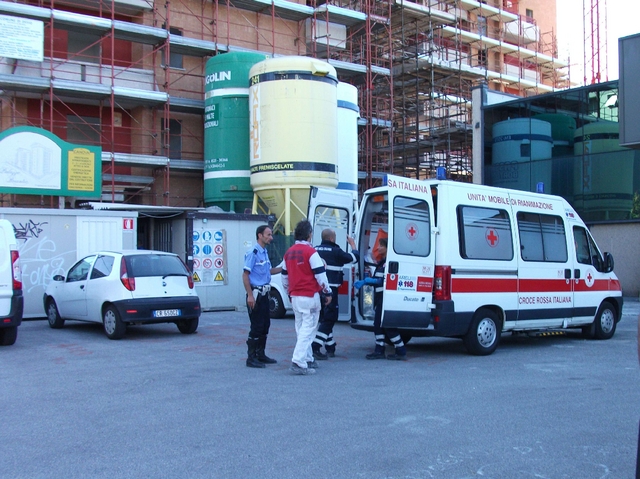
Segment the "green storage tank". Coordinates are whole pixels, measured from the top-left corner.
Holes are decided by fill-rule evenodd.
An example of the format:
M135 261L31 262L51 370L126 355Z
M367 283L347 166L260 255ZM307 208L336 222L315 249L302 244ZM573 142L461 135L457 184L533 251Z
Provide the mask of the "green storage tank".
M252 207L253 193L250 182L249 139L249 71L253 65L269 57L266 55L249 52L233 52L218 55L207 61L205 72L204 153L204 200L206 206L217 206L226 211L241 213Z

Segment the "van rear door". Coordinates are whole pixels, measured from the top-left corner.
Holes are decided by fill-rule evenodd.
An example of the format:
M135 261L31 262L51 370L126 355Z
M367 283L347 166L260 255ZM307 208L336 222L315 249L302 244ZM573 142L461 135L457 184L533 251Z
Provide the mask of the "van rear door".
M382 325L386 327L411 328L427 328L431 320L432 296L435 260L435 229L433 225L433 203L430 184L420 181L397 177L389 175L387 179L389 217L386 274L383 302Z
M311 187L308 211L307 216L313 227L312 245L318 245L322 242L321 235L324 228L332 228L336 234L336 243L345 251L349 251L347 236L352 236L354 224L354 197L351 192L343 190L332 190L321 188ZM345 265L343 272L343 283L338 289L339 320L349 320L351 315L352 272L354 265Z

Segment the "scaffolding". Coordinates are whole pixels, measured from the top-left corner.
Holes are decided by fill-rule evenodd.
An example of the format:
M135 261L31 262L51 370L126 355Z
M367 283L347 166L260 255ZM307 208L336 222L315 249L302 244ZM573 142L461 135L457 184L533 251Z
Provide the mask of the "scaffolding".
M471 182L471 88L483 82L497 90L523 96L566 88L566 63L558 59L554 30L542 33L534 20L520 12L517 0L478 1L472 0L307 0L304 4L286 0L173 0L169 3L151 0L31 0L9 2L0 0L0 14L42 20L45 27L45 59L39 62L0 58L0 130L23 125L45 128L69 142L102 145L103 201L178 206L203 206L203 129L205 64L209 57L231 51L253 51L277 55L306 55L327 60L336 68L340 80L357 86L359 93L359 189L379 185L385 173L417 178L433 177L438 167L444 167L449 178ZM35 198L22 195L0 195L1 205L56 206L54 198Z

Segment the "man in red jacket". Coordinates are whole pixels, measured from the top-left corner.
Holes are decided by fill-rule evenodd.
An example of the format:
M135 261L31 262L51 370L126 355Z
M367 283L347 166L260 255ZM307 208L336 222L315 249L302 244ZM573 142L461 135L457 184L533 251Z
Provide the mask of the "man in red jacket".
M312 238L312 227L309 221L303 220L298 223L294 232L295 244L288 249L284 256L284 262L282 270L282 282L283 286L290 296L295 317L295 324L297 340L292 359L292 365L290 369L294 374L306 375L315 373L316 363L313 358L311 345L316 332L321 308L320 292L326 294L325 301L326 305L331 299L331 291L326 274L324 263L310 242Z

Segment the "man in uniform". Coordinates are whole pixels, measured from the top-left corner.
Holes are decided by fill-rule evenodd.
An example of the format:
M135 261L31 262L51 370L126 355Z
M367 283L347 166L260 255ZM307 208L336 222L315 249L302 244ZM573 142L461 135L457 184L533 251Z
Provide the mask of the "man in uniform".
M273 364L278 362L266 356L265 351L266 343L270 325L269 298L271 275L281 272L281 268L272 268L266 248L273 238L272 231L268 225L262 225L257 228L256 233L257 244L245 253L243 273L243 283L246 293L246 301L251 325L247 341L248 355L245 366L255 368L264 368L266 364Z
M359 253L352 237L347 236L347 240L351 248L351 253L344 252L336 243L336 234L334 230L327 228L322 231L322 241L320 245L315 247L318 253L325 263L326 272L331 290L331 302L321 310L319 325L312 347L314 359L325 360L329 357L335 357L336 342L333 337L333 328L339 316L338 291L343 281L343 269L344 265L359 261ZM320 351L324 345L326 354Z

